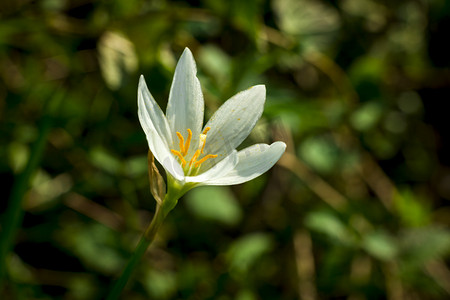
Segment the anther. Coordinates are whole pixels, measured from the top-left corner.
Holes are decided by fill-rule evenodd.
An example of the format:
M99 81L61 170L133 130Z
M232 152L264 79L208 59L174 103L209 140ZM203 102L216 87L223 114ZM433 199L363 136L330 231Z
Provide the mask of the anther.
M189 162L189 169L184 171L188 173L186 174L191 174L192 167L197 168L208 159L217 157L218 155L209 154L197 161L200 155L204 153L205 144L206 144L207 133L211 128L207 126L199 136L199 143L197 149L192 157ZM171 149L171 153L177 157L181 163L183 168L186 168L187 162L185 158L189 150L190 144L192 140L192 133L191 129L187 129L188 135L185 141L183 135L179 132L175 132L179 140L179 145L180 151L175 150Z
M179 143L180 151L184 156L186 154L183 154L185 151L184 143L184 139L181 133L180 132L176 132L176 134L179 139Z
M193 156L189 163L190 168L192 165L193 164L194 164L200 154L200 150L196 150L196 151Z
M206 142L206 136L207 138L206 134L200 134L199 148L200 146L201 148L201 152L203 155L204 151L204 150Z
M189 149L190 144L192 136L192 132L188 127L187 132L188 130L188 135L184 148L182 152L182 153L184 157L187 153Z
M183 156L180 152L181 151L177 151L172 149L170 151L180 159L183 167L185 167L186 163L187 163Z
M201 135L200 133L200 140L199 147L201 147L201 152L203 155L204 151L204 150L206 142L207 132L211 129L210 127L206 127L202 133Z
M208 159L210 158L214 158L218 156L219 155L215 155L209 154L207 155L197 162L195 163L194 167L197 167Z
M209 130L212 129L210 127L206 127L203 132L204 133L201 133L206 135Z

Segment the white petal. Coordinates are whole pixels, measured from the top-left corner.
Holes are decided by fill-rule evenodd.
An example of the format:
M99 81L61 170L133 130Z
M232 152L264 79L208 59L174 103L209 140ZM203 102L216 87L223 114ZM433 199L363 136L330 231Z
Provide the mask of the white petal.
M186 182L195 182L207 184L210 180L214 180L224 176L233 170L238 163L238 155L236 149L228 156L208 170L204 173L197 176L189 176L185 178Z
M161 109L149 91L147 86L143 75L141 75L139 80L138 95L138 109L146 113L147 116L144 121L151 121L159 135L169 147L172 147L173 143L172 137L170 129L169 124ZM143 121L140 119L142 125ZM143 127L145 132L144 125ZM141 115L138 116L141 117Z
M143 76L140 77L138 92L138 116L142 127L145 133L149 147L155 157L162 166L174 177L180 181L183 177L183 172L180 165L176 160L170 151L170 147L173 144L168 123L160 108L150 93L147 87Z
M269 170L279 159L286 149L286 144L282 142L276 142L270 145L264 144L256 144L238 152L238 157L239 161L235 168L225 175L225 176L206 181L204 184L209 185L231 185L243 183L253 179Z
M165 146L160 138L154 130L150 128L149 134L146 134L147 139L149 147L158 162L162 165L165 170L169 173L176 179L183 182L184 177L184 173L180 164L175 158L166 146Z
M173 139L175 140L177 130L186 138L188 128L192 130L193 136L192 142L195 146L198 142L198 137L201 132L201 128L203 123L204 109L204 103L203 96L199 80L196 76L197 71L194 59L189 49L186 47L177 64L170 92L166 113L171 130Z
M264 107L266 90L264 85L258 85L237 94L228 100L218 109L205 126L212 128L208 131L205 149L205 153L219 155L214 159L208 160L206 166L210 166L229 154L233 150L242 143L242 142L250 133L261 116Z

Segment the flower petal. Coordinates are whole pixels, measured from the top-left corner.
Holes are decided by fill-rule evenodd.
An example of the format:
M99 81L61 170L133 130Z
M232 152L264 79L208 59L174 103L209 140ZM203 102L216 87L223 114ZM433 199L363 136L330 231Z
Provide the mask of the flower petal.
M138 109L146 113L147 117L143 120L140 118L141 124L145 121L151 121L157 132L159 136L163 139L165 143L168 147L172 147L173 143L172 137L170 129L169 124L164 114L159 106L149 91L147 86L143 75L140 76L138 91ZM141 117L140 113L138 117ZM145 132L144 125L143 127Z
M147 87L143 76L140 77L138 92L138 116L142 127L146 136L150 150L161 165L174 177L180 181L184 176L180 165L171 153L170 148L173 143L169 127L167 120L162 111L152 96Z
M225 176L214 178L204 182L205 185L231 185L243 183L253 179L269 170L279 159L286 149L286 144L282 142L275 142L269 146L266 144L256 144L238 152L238 157L239 161L235 168L228 172Z
M257 85L237 94L228 100L218 109L205 126L212 128L208 131L205 149L205 153L218 155L219 156L206 162L208 167L227 156L233 150L242 143L242 142L250 133L261 116L264 107L266 90L264 85Z
M197 176L189 176L185 178L186 182L191 182L206 183L217 178L224 176L233 170L238 163L238 152L235 150L225 158L211 168L205 172Z
M200 83L196 75L197 71L195 62L191 52L187 47L185 49L177 64L170 92L166 113L171 130L173 139L176 140L176 131L185 136L188 128L192 130L193 136L192 142L195 146L198 142L198 137L201 132L201 128L203 123L204 111L204 101Z

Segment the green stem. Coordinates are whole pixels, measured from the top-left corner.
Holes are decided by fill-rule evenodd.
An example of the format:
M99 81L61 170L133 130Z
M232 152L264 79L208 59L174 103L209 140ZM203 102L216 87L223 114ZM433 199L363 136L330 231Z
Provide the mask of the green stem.
M168 192L165 196L162 205L157 205L155 214L151 223L141 238L135 250L118 280L116 281L107 298L107 300L113 300L118 299L121 293L136 267L145 253L147 249L153 240L160 226L169 212L174 208L180 195L169 188Z

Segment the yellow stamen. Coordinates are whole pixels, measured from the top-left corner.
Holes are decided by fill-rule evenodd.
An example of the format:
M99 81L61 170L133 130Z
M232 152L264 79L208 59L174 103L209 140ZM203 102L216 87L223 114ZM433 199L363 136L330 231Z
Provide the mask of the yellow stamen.
M200 134L200 137L199 148L201 148L201 153L204 153L204 150L206 142L206 136L207 138L206 134Z
M178 151L171 149L171 152L175 155L181 160L183 168L184 166L185 168L186 163L187 163L183 156L180 152L181 151Z
M193 156L189 163L190 168L192 165L193 164L194 164L200 154L200 150L196 150L196 151Z
M203 155L205 146L206 142L206 136L207 132L211 129L210 127L206 127L203 132L204 133L200 134L200 142L201 152Z
M176 132L176 134L178 137L180 141L179 142L180 152L181 154L186 155L182 153L186 152L185 151L184 144L184 139L180 132Z
M190 144L192 136L192 131L189 129L187 129L188 133L188 137L187 138L186 143L183 150L182 151L183 156L185 156L187 154ZM181 150L181 147L180 148Z
M171 153L175 155L179 159L186 174L192 174L191 171L195 174L198 172L198 167L208 159L217 157L217 155L209 154L204 156L204 157L197 161L200 155L204 153L205 144L206 144L207 133L211 128L207 126L199 136L199 143L197 149L192 157L189 162L189 167L190 168L186 169L187 162L185 158L189 151L190 144L192 140L192 133L191 129L187 129L188 135L185 141L183 135L179 132L175 132L179 140L179 145L180 151L175 150L171 149ZM197 169L194 172L192 168Z
M218 156L219 155L215 155L209 154L207 155L195 163L194 167L197 167L208 159L210 158L214 158Z
M210 127L206 127L203 132L204 133L201 133L206 135L209 130L212 129Z

